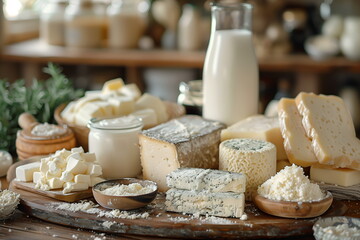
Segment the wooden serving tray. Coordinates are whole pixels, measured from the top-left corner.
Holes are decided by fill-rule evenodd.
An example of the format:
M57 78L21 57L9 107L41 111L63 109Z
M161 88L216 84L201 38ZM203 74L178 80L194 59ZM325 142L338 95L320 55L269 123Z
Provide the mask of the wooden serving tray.
M65 194L62 193L62 189L55 189L47 191L40 190L35 188L35 184L32 182L25 182L14 180L13 179L12 183L14 187L37 194L59 200L67 202L73 202L92 197L93 196L92 192L92 188L88 188L87 190L72 192Z
M302 219L291 219L275 217L266 214L257 209L252 203L248 203L245 208L245 212L248 216L248 220L241 220L237 218L223 218L222 220L227 221L221 223L195 218L191 215L186 215L164 211L164 203L165 199L163 194L158 196L153 203L146 207L138 210L131 211L131 213L141 213L148 212L150 216L146 219L125 219L102 216L85 212L73 212L65 210L56 209L56 205L63 202L36 193L17 188L11 183L10 188L21 195L21 200L20 209L27 214L44 220L63 225L118 234L128 234L146 236L152 236L170 238L204 238L208 239L213 238L231 239L232 238L243 239L266 238L281 238L299 236L313 236L312 226L318 218ZM321 217L339 216L344 214L347 210L346 205L340 201L334 201L330 209ZM99 207L100 210L110 212L109 210Z

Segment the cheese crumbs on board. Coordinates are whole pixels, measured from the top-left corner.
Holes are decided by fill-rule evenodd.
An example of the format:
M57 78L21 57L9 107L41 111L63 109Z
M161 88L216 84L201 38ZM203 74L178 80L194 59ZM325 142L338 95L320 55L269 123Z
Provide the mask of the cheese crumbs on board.
M258 189L258 194L266 198L273 200L283 201L302 202L306 202L319 201L325 198L325 195L317 184L310 183L310 180L305 176L302 168L293 164L294 165L286 167L275 175L262 184Z

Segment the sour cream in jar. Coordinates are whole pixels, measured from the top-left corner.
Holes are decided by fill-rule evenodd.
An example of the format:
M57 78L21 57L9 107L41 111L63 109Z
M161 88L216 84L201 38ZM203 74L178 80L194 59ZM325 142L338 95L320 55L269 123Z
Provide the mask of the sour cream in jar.
M138 142L138 136L143 126L141 119L131 116L127 116L123 117L106 119L91 119L88 125L90 129L89 138L89 152L95 153L97 159L103 170L103 177L107 179L112 179L130 177L135 177L140 174L142 170L140 160L140 152Z

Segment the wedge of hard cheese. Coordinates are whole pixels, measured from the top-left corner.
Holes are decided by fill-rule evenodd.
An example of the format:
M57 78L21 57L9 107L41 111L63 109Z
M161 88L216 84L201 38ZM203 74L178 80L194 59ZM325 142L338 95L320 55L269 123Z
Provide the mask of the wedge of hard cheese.
M220 131L225 127L222 123L213 121L206 120L198 116L188 115L180 118L175 119L142 132L139 136L141 162L143 169L143 178L157 182L160 191L166 191L168 188L166 184L166 175L178 168L183 167L208 168L218 169L218 156L220 140Z
M194 191L174 189L171 189L166 192L166 210L175 212L207 215L207 214L216 216L225 217L241 217L244 212L245 198L243 193L214 193L206 191Z
M312 166L310 169L310 179L318 182L322 182L347 187L355 185L360 184L360 171L344 168L333 168L330 166L317 164L317 165Z
M302 117L302 123L307 135L312 141L312 146L315 154L318 160L321 164L326 164L336 166L334 167L348 168L360 170L360 140L356 138L355 130L351 116L342 99L336 96L316 95L312 93L305 93L301 92L295 99L297 107Z
M189 190L195 190L199 191L204 190L212 192L227 192L244 193L246 184L246 177L244 174L218 170L195 168L180 168L167 175L166 179L168 187L173 188Z
M267 141L273 143L276 147L277 160L283 160L288 158L284 149L283 140L280 129L279 122L277 117L267 117L263 115L256 115L247 118L236 123L225 129L221 133L221 141L237 138L248 138L262 140Z
M311 145L312 143L308 137L302 124L302 117L298 110L294 99L283 98L279 101L278 108L279 122L282 135L284 139L284 147L289 161L297 165L305 167L311 166L313 164L318 162Z

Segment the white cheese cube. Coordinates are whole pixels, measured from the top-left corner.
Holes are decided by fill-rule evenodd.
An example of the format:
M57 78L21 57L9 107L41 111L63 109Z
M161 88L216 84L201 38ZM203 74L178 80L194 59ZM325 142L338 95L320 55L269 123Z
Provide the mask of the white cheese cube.
M39 182L39 181L42 177L43 176L42 172L34 172L33 175L33 182L35 183Z
M111 93L115 91L115 92L119 90L125 85L123 79L121 78L117 78L115 79L109 80L104 83L102 90L102 94L106 94L104 95Z
M46 173L49 169L48 162L52 160L51 159L50 157L48 158L42 158L41 161L39 169L41 173L42 172L43 174L47 174Z
M62 159L67 159L67 158L71 153L71 152L65 149L61 149L61 150L56 151L54 155L52 156L54 157L58 157Z
M84 149L81 147L76 147L78 148L73 148L71 149L71 153L84 153ZM81 157L81 155L77 155L80 157ZM81 158L76 158L79 159ZM75 156L74 154L73 156Z
M128 96L135 100L139 99L141 96L141 92L139 88L138 88L136 84L132 83L133 84L128 84L119 89L119 93L124 94L122 95Z
M76 183L88 183L86 184L90 185L90 175L80 174L76 175L75 174L74 181Z
M50 173L52 175L60 177L63 169L66 167L66 161L63 160L59 158L54 158L53 160L48 162L48 173Z
M60 169L59 171L54 172L54 174L50 173L50 171L47 171L45 174L46 179L50 179L56 177L60 177L62 173Z
M135 106L135 110L140 110L149 108L153 109L156 113L157 115L158 123L162 123L167 121L168 119L168 115L167 110L165 105L160 98L157 97L149 94L144 93L138 100L137 99Z
M121 116L129 114L133 112L135 107L135 103L133 99L131 97L121 96L116 96L118 97L113 97L108 99L109 104L111 104L113 110L113 114L116 116Z
M89 164L88 167L88 169L86 173L92 176L93 177L99 176L102 175L102 167L100 165L96 164Z
M87 183L80 183L66 182L64 185L63 194L68 194L66 193L78 191L87 190L89 186Z
M106 180L100 177L91 177L90 180L90 185L88 186L92 187L96 184L100 182L102 182Z
M66 171L74 174L75 175L77 174L81 174L85 173L88 167L86 163L86 162L70 157L67 164L66 169Z
M87 162L91 163L96 161L96 157L95 153L82 153L81 155L83 159Z
M71 173L67 171L63 171L61 176L60 179L61 180L65 182L69 182L73 181L74 177L75 176Z
M142 121L144 126L143 128L146 129L153 127L158 124L158 121L156 113L154 110L155 109L146 108L148 109L144 109L133 112L131 115L136 117L141 118Z
M39 172L40 168L40 162L33 162L35 163L31 163L19 166L16 169L16 179L18 179L20 181L32 181L33 179L33 173L35 172Z
M48 184L50 189L55 189L62 188L64 184L64 182L58 178L56 177L54 178L52 178L48 180Z

